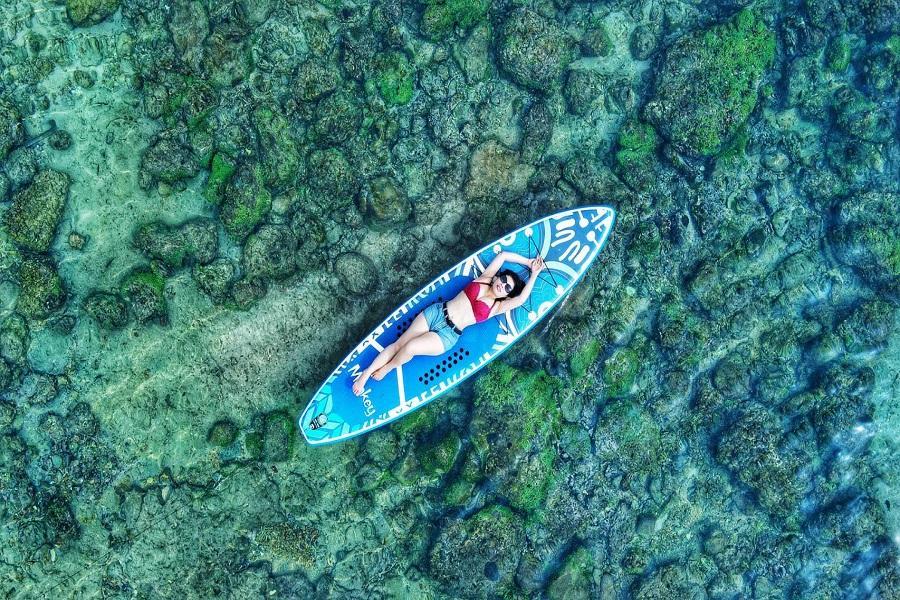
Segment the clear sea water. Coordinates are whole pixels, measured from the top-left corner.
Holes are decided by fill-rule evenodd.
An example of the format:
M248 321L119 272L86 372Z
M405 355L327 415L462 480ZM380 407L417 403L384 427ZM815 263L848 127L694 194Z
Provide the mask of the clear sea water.
M734 19L747 2L632 2L200 0L5 0L0 7L0 97L16 107L24 133L0 159L0 213L14 210L42 170L65 172L70 182L49 249L27 249L0 228L0 352L10 374L0 400L0 597L17 598L900 598L900 410L900 257L898 233L900 29L897 2L758 2L752 7L776 44L773 58L740 94L752 98L742 128L727 125L728 143L713 154L698 152L648 113L681 44ZM365 333L439 272L503 232L561 208L599 202L617 208L620 224L590 275L557 315L483 373L403 422L342 444L309 448L292 424L316 388ZM174 266L136 241L137 228L158 221L174 227L199 217L214 226L214 255ZM65 288L65 300L43 314L23 314L24 262L49 259ZM122 284L137 267L163 280L164 316L141 322ZM635 164L620 161L626 121L656 122L655 144ZM122 295L128 324L106 328L84 308L97 291ZM200 270L213 259L236 269L222 296L202 289ZM243 235L236 224L234 197L267 204ZM210 192L216 153L238 168L219 191ZM546 45L571 40L562 67ZM848 67L828 67L840 44L846 46ZM690 63L670 76L690 90ZM52 123L71 137L37 139ZM177 150L152 151L171 138Z

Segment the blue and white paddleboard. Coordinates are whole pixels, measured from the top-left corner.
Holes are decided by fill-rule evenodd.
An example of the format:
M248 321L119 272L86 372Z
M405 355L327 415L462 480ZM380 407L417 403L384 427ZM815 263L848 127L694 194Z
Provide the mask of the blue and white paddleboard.
M430 402L472 375L502 353L530 330L560 302L584 275L606 242L615 222L615 210L602 206L589 206L559 212L524 226L474 253L435 279L397 309L359 343L355 349L340 363L314 395L298 420L308 444L319 445L342 441L370 431L406 415ZM482 272L495 256L502 251L510 251L532 259L541 254L546 265L526 302L514 310L467 327L455 345L446 353L436 356L418 356L388 374L380 381L370 378L363 393L357 397L352 391L352 385L383 348L397 340L421 311L433 302L450 300ZM529 271L526 266L507 263L500 267L516 271L527 281ZM314 429L310 424L314 418L323 425Z

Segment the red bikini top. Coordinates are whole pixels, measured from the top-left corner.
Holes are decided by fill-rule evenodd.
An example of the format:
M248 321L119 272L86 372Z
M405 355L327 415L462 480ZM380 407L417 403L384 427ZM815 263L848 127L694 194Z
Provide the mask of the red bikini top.
M464 289L465 293L469 300L477 323L487 319L492 308L485 303L477 299L480 289L481 282L472 280Z

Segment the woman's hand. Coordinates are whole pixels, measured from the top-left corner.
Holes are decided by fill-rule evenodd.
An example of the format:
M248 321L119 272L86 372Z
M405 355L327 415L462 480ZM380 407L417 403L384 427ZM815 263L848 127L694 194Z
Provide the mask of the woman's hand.
M529 266L530 269L533 274L539 273L539 272L547 267L543 260L539 255L538 257L530 261Z

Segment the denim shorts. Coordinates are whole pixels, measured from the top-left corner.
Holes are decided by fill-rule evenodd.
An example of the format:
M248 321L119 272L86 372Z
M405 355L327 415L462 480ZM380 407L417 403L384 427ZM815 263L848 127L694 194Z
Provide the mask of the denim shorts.
M429 330L438 334L443 344L445 353L456 343L460 336L453 328L446 318L444 311L444 303L436 302L424 309L423 314L426 318Z

